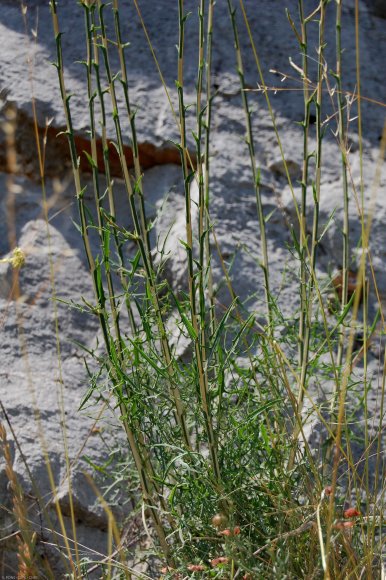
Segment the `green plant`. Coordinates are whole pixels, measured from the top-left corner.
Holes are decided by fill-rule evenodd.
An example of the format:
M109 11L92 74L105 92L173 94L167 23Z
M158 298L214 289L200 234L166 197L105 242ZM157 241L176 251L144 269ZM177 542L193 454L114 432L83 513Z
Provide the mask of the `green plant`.
M383 527L379 512L370 514L369 505L378 493L378 480L370 490L369 478L359 476L352 450L353 433L344 410L353 383L354 331L366 267L363 251L358 288L353 300L348 299L348 161L341 64L341 1L337 2L336 90L332 90L324 52L325 17L332 4L324 0L306 17L304 2L299 0L299 23L288 13L289 22L302 51L302 68L297 67L304 96L302 191L300 209L297 203L244 3L239 3L256 63L259 82L266 99L298 217L299 233L292 229L292 251L299 267L300 310L290 319L281 312L270 280L266 222L255 155L251 115L234 3L228 1L247 137L260 231L265 323L258 323L260 312L250 312L233 291L231 276L216 240L216 227L210 221L210 146L213 99L211 85L212 40L215 3L200 1L198 15L199 38L193 147L187 136L184 67L187 17L182 0L177 3L179 32L177 74L178 115L174 112L178 130L185 209L187 274L185 288L172 288L164 275L164 253L151 246L151 227L146 215L135 114L132 106L118 0L113 0L114 38L109 38L103 2L83 0L87 48L86 69L91 153L77 152L69 96L66 90L57 3L52 0L51 5L57 49L57 70L65 114L83 241L94 289L94 303L81 306L99 319L105 352L94 356L100 368L84 403L101 391L115 402L139 478L144 510L159 561L166 561L165 577L202 572L208 577L236 577L243 574L255 577L370 577L379 564L376 560L382 540L375 542L377 526ZM340 308L335 318L329 314L323 286L317 275L318 247L333 215L321 232L319 208L323 162L324 106L326 92L338 112L338 138L342 159L344 221L343 232L343 286ZM118 153L131 212L132 228L124 227L116 213L109 159L110 140ZM359 526L341 514L345 498L366 489L367 505ZM307 27L312 20L318 21L319 37L316 81L309 81ZM304 430L310 417L316 418L329 439L325 452L314 453ZM219 259L230 298L222 312L216 296L212 264ZM87 208L79 158L85 154L93 174L94 209ZM327 377L334 385L328 410L313 399L312 384ZM189 356L182 361L171 344L168 322L170 318L189 345ZM129 119L133 169L127 164L122 129L122 117ZM106 102L110 100L116 136L107 138ZM192 217L192 188L198 189L198 223L196 229ZM369 231L362 206L362 248L368 250ZM310 105L316 108L315 143L310 143ZM103 165L98 162L96 127L101 126ZM110 50L118 51L120 70L111 71ZM98 234L99 248L94 254L89 238L93 232ZM367 318L364 314L364 354L369 336ZM307 233L307 215L313 211L311 240ZM380 458L382 423L375 438ZM366 431L365 453L372 447ZM367 420L366 394L362 406ZM117 99L118 86L124 99ZM212 253L212 240L219 253ZM311 172L310 157L316 162Z

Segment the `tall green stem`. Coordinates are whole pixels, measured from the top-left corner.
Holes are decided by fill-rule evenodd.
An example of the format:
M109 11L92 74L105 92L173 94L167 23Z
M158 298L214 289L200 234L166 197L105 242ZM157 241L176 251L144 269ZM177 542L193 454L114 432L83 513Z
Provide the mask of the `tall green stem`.
M342 59L341 26L342 0L336 0L336 74L337 88L338 110L338 132L339 144L341 151L342 173L343 207L343 228L342 233L343 239L342 274L342 285L341 312L346 307L348 299L348 282L349 260L349 197L348 188L347 165L346 133L344 120L345 104L345 98L343 93L342 80ZM337 360L337 366L340 367L342 363L343 357L345 338L345 328L343 323L340 330Z
M206 95L205 128L205 146L204 163L205 211L205 244L206 266L208 270L208 284L207 289L208 293L210 324L211 335L213 335L217 326L214 299L213 272L212 268L210 244L210 227L209 212L210 190L210 182L209 178L210 170L210 138L212 111L212 88L211 84L212 64L213 21L215 0L209 0L207 31L206 64Z
M131 182L125 153L117 99L115 87L115 80L112 74L109 60L108 41L103 14L104 5L98 0L103 54L109 89L113 110L113 115L117 139L117 146L126 189L128 195L134 227L134 237L139 249L143 263L145 277L149 293L153 306L160 336L160 342L170 380L169 384L170 392L175 404L176 421L181 430L183 440L185 445L190 449L190 443L184 408L182 402L179 388L175 379L175 372L165 326L162 316L158 296L155 274L152 263L146 226L146 218L144 214L143 196L141 193L140 214L139 216L135 201L135 194L139 187L133 188ZM132 142L137 144L134 120L129 108L132 131ZM123 82L125 88L125 99L128 99L127 80L125 75ZM120 40L119 22L116 17L117 32ZM120 54L123 59L123 49L121 44Z
M187 17L184 13L183 0L179 0L178 4L179 12L179 33L178 56L178 77L177 84L179 107L180 131L180 143L181 161L184 181L185 195L186 225L186 248L188 260L188 272L189 294L192 323L195 335L194 346L198 377L200 400L208 443L215 482L219 483L221 478L216 441L214 435L213 426L208 394L208 378L206 360L205 343L202 343L198 319L193 252L193 239L191 209L191 196L190 189L193 176L189 172L187 154L186 123L186 110L184 102L184 84L183 69L184 53L185 23ZM199 165L202 160L198 159Z
M89 240L86 213L84 202L84 190L81 186L79 159L77 154L68 95L66 90L64 81L61 36L57 13L57 4L55 0L51 0L52 17L57 49L57 60L56 65L66 121L68 138L77 197L79 206L82 236L94 287L94 294L97 301L96 311L99 317L106 347L110 360L114 360L116 354L113 353L114 347L110 339L107 324L107 315L105 304L104 292L101 277L100 266L94 260ZM161 546L170 562L172 562L164 528L160 518L159 511L153 496L156 489L148 470L149 466L149 459L144 459L139 448L134 432L127 416L127 410L121 397L118 401L127 438L140 478L143 497L149 508ZM110 372L113 383L117 382L116 387L119 391L119 377L115 377L114 366L110 365Z
M92 23L96 6L83 3L85 14L85 23L87 43L87 59L85 64L87 72L87 86L89 110L91 149L91 157L90 161L92 172L95 206L97 211L98 231L103 256L110 306L117 343L117 348L120 353L122 349L122 343L119 325L119 315L116 302L113 282L111 274L109 252L110 254L109 241L110 237L103 222L103 215L100 195L99 174L97 154L97 141L95 123L95 98L97 94L93 89L93 85L92 72L94 68L93 51L93 34Z
M242 100L245 117L246 131L246 142L248 147L252 171L253 181L256 199L258 216L260 227L260 234L262 250L262 259L261 264L264 277L264 284L267 315L267 322L271 333L272 319L269 282L269 266L265 222L260 189L260 175L256 166L255 151L252 127L251 118L251 114L246 87L242 57L240 47L234 7L231 0L228 0L228 7L232 24L237 63L237 67L240 83Z
M310 269L310 275L305 326L303 354L302 364L298 389L298 395L297 399L298 407L298 412L300 415L302 409L304 396L306 388L308 364L313 304L315 280L315 269L317 256L318 236L319 214L321 179L322 163L322 141L323 137L322 124L322 107L323 87L325 76L324 47L325 9L328 0L321 0L319 10L319 31L318 54L318 75L315 101L316 113L316 123L315 180L313 186L313 197L314 203L312 236L309 269Z
M304 353L304 340L307 309L307 282L306 278L307 268L306 264L307 256L307 226L306 222L307 210L307 198L309 163L309 155L308 148L310 117L310 107L311 101L309 93L308 68L307 24L304 13L304 9L303 0L299 0L299 11L301 30L301 42L303 81L304 114L303 125L303 161L302 170L300 220L301 220L300 227L300 261L301 259L300 268L301 290L300 296L301 302L300 308L299 331L299 356L300 364L302 364Z
M104 92L102 89L100 74L99 50L97 34L97 25L95 17L95 10L91 10L92 39L93 43L93 66L95 71L96 83L96 87L100 108L100 125L104 167L109 207L110 218L116 223L116 213L113 186L113 182L110 170L109 155L109 144L107 139L106 116L106 112L104 98ZM119 272L119 276L120 282L124 291L124 299L129 318L132 334L135 335L137 330L133 310L130 299L129 289L124 275L125 261L122 249L122 243L119 239L116 228L112 228L116 248L120 263Z

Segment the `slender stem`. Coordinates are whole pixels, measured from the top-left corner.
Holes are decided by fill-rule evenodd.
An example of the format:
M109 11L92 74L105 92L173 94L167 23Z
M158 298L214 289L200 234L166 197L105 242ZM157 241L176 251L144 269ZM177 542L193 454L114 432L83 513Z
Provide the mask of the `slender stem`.
M265 295L269 332L272 332L272 316L270 303L269 272L268 250L267 245L265 222L262 202L260 190L260 175L256 166L255 151L250 110L246 88L243 64L239 41L238 33L234 8L231 0L228 0L228 8L232 24L237 63L237 67L240 83L242 100L245 117L246 131L246 140L249 152L254 187L256 198L258 216L260 227L260 234L262 250L262 260L261 265L263 270Z
M212 103L213 99L211 82L212 64L213 28L213 20L215 0L209 0L207 31L206 73L206 95L205 130L204 176L205 196L205 232L206 230L205 243L206 267L208 271L208 280L207 287L209 306L210 327L211 335L213 335L217 326L214 299L213 272L212 267L210 243L210 238L209 234L210 230L209 208L210 196L210 138L212 111Z
M110 359L114 360L113 347L110 340L106 322L107 314L105 309L104 294L100 279L100 266L94 261L88 236L88 230L85 207L83 201L84 190L81 186L79 162L77 155L68 96L66 91L64 79L60 30L57 14L57 6L56 1L52 0L51 5L57 49L57 61L56 66L58 73L60 89L64 107L67 127L67 134L69 142L73 172L75 180L76 192L79 204L81 223L81 230L87 257L94 285L94 293L98 303L96 310L99 317L107 351ZM148 505L161 546L167 558L171 563L170 549L166 539L166 535L153 496L154 485L148 471L149 457L143 457L138 446L134 432L130 426L125 405L121 397L117 397L126 434L135 463L140 477L142 492L144 500ZM114 367L111 366L111 377L114 382ZM117 386L119 391L119 378Z
M339 143L341 150L342 172L343 204L343 229L342 233L343 239L342 281L342 286L341 309L343 312L348 300L348 281L349 259L349 199L347 169L346 135L344 119L345 103L342 87L342 56L341 33L341 26L342 0L336 0L337 4L336 13L336 51L337 55L336 72L338 103L338 131ZM345 332L344 325L342 324L339 341L337 363L338 368L342 364L345 338Z
M309 93L308 70L307 22L305 21L303 0L299 0L299 11L301 30L301 41L303 80L304 113L303 126L303 154L302 177L301 187L302 193L301 200L300 217L301 221L300 226L300 261L300 274L301 286L300 299L301 297L299 328L299 356L300 364L302 364L304 353L304 343L305 327L307 312L307 282L306 278L307 268L306 264L307 254L307 226L306 222L307 206L307 199L309 160L308 144L310 120L310 107L311 101Z
M359 1L355 0L355 35L356 69L357 99L358 123L359 158L360 170L360 187L361 209L361 232L362 250L361 265L363 260L363 266L360 271L362 278L360 285L362 289L363 340L363 373L364 395L364 412L365 416L364 427L364 439L365 448L368 449L369 442L368 421L368 401L369 385L367 376L368 356L368 291L366 277L366 271L368 247L368 237L369 231L366 230L365 215L364 179L363 172L363 142L362 127L361 86L360 46L359 31L360 26L359 17ZM369 463L367 454L364 468L366 483L366 489L369 490Z
M108 42L103 14L104 5L98 0L100 25L101 26L102 48L110 95L113 109L113 115L117 139L117 144L125 185L129 200L134 226L134 237L138 245L143 263L145 277L154 310L160 337L161 346L170 380L169 385L170 392L175 404L176 421L181 430L183 440L187 448L191 448L185 414L185 410L182 402L180 392L175 379L175 371L170 348L158 298L158 293L155 276L149 249L147 234L144 230L145 218L142 203L140 207L140 218L138 214L134 198L136 194L132 187L123 143L123 137L120 120L115 87L115 80L112 74L109 59ZM135 143L135 131L132 135L132 139ZM126 94L128 99L128 90ZM134 123L134 117L131 122Z
M342 176L343 204L343 226L342 233L343 245L342 268L342 283L341 312L343 312L348 302L348 282L349 260L349 206L348 187L347 164L346 131L344 119L345 104L344 97L342 90L342 55L341 30L342 0L337 0L336 5L336 70L335 77L337 85L338 117L338 133L339 145L341 152ZM340 391L343 358L347 336L345 324L343 320L339 329L337 361L336 363L338 371L340 374L340 380L334 383L330 409L331 413L331 426L333 433L337 432L335 427L337 416L337 403L339 399ZM328 450L326 457L326 465L330 461L331 450Z
M119 324L119 315L115 298L115 294L110 265L110 256L109 241L110 237L106 230L103 221L103 215L100 195L99 174L97 154L97 141L95 123L95 98L97 93L93 91L93 83L92 72L94 68L93 56L95 53L93 49L93 32L92 23L94 19L95 7L95 3L90 7L87 3L83 3L85 14L85 23L87 43L87 60L85 64L87 72L87 86L89 109L91 148L91 162L95 205L97 212L98 230L103 258L106 277L110 307L112 315L118 350L120 353L122 349L122 342Z
M139 197L140 201L140 216L142 232L145 242L149 261L152 261L150 246L149 230L147 224L142 185L142 174L140 166L139 153L135 121L135 112L132 111L129 95L129 89L126 62L124 52L125 46L122 41L119 11L119 5L118 0L113 0L113 8L117 46L119 57L121 73L120 81L123 88L125 104L129 120L132 138L131 137L136 182L135 185L135 190Z
M206 221L205 218L205 190L202 147L202 138L203 118L204 112L202 108L203 75L205 62L204 55L204 47L205 31L204 27L205 7L205 0L201 0L198 11L199 31L198 54L198 66L196 88L196 133L195 137L196 145L197 162L196 177L198 185L198 240L199 244L198 273L198 291L199 313L198 321L200 357L203 368L206 368L206 361L207 357L206 348L207 341L206 330L206 311L205 288L205 238L208 237L209 232L205 230Z
M318 238L319 211L321 182L322 160L322 108L323 86L325 75L324 48L325 8L328 0L321 0L319 8L320 12L319 17L318 67L318 76L315 103L316 111L316 147L315 158L316 170L315 181L313 187L313 195L314 203L312 237L309 269L311 273L309 283L304 339L303 356L297 399L298 405L298 412L301 413L303 404L304 394L306 387L311 329L312 325L312 314L313 298L315 283L315 270L317 254Z
M201 341L201 335L198 320L193 252L193 240L191 210L191 196L190 192L191 178L188 166L186 131L186 111L184 101L183 67L184 51L185 27L186 16L184 12L183 0L178 0L179 22L178 67L178 77L177 84L179 107L180 129L180 143L181 161L184 181L185 195L186 225L186 235L187 239L186 248L188 260L188 271L189 293L192 323L195 333L194 345L198 376L200 399L214 477L216 482L220 484L221 478L217 450L217 446L214 433L208 394L208 376L207 372L205 345Z
M106 179L107 192L109 204L109 212L114 224L116 221L116 213L113 189L113 181L111 176L109 158L109 146L107 138L106 119L106 114L104 98L104 94L101 83L100 74L99 49L97 34L97 26L95 18L95 9L91 11L92 26L93 48L94 57L93 64L96 80L96 89L98 96L101 113L100 116L101 140L102 144L104 168ZM130 295L127 283L123 272L125 267L125 261L121 243L117 234L117 230L113 227L112 229L116 248L120 263L119 272L119 276L120 282L124 291L125 303L129 318L132 334L135 335L137 330L132 306L130 300Z

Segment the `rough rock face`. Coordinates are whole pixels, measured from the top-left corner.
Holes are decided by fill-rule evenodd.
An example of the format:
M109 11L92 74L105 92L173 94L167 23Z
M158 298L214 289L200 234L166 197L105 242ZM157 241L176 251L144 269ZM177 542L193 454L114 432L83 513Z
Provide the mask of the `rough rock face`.
M78 233L73 224L77 212L72 187L60 190L60 196L56 200L52 184L48 183L48 197L55 201L51 209L52 219L48 228L42 216L40 187L19 175L13 182L14 197L18 246L22 247L26 260L15 281L14 271L9 263L0 263L0 307L3 338L0 356L1 400L7 415L0 414L6 428L13 461L13 470L26 494L31 519L39 524L39 511L46 509L51 515L51 521L56 522L55 501L46 465L49 460L57 490L56 496L69 531L71 510L69 494L69 481L64 452L67 445L71 469L70 487L77 526L77 539L85 547L82 556L93 559L93 553L105 554L107 547L107 517L85 472L91 475L95 483L102 490L113 483L90 468L90 462L100 466L109 459L111 450L120 444L124 454L125 444L121 428L113 413L106 413L103 404L89 412L78 413L78 408L89 387L81 345L87 348L95 348L95 337L99 329L97 320L63 303L82 296L91 302L92 290ZM144 180L151 192L147 200L148 216L153 218L160 205L165 204L165 192L174 191L180 180L180 169L169 165L148 170ZM169 211L161 225L171 232L167 243L177 245L177 239L184 236L175 222L179 205ZM0 465L0 503L4 510L12 509L9 483L2 458ZM47 557L59 574L61 561L58 551L45 547L44 541L50 541L48 530L39 535L41 554ZM111 496L114 504L113 513L120 522L127 511L128 498L115 488ZM2 563L5 572L18 567L13 552L14 546L11 542L3 544ZM1 521L2 536L9 536L13 530L13 520L3 511ZM123 215L128 212L126 196L118 188L117 211ZM15 443L9 427L4 420L8 417L21 449ZM2 199L0 208L7 216L7 194ZM1 175L3 191L7 190L6 177ZM181 259L176 264L184 271Z
M2 333L0 356L1 419L7 428L14 470L28 498L31 518L37 520L38 502L43 502L55 520L52 492L44 460L49 458L63 513L69 515L68 479L64 459L63 417L66 423L75 514L78 520L78 540L102 554L106 552L106 517L83 471L96 475L82 456L99 463L108 459L111 442L123 437L117 419L98 421L76 411L89 385L80 349L74 341L93 349L98 328L97 321L51 298L67 300L90 296L91 288L80 237L71 220L78 220L66 142L55 136L65 125L56 72L50 63L56 58L49 6L40 0L29 1L25 27L18 3L0 0L0 37L5 40L0 53L0 89L4 104L3 121L10 102L13 106L17 164L11 166L13 174L0 174L0 220L3 226L0 242L0 257L6 256L14 242L24 250L27 258L17 284L9 264L0 264L0 321ZM212 124L211 167L211 219L225 260L238 250L238 271L233 284L242 301L251 295L250 304L258 303L263 291L262 274L256 258L260 253L259 230L247 148L244 140L245 126L230 23L225 1L215 6L213 67L215 98ZM172 226L167 245L171 254L166 275L177 285L184 279L186 263L178 240L185 238L181 218L184 208L178 155L170 141L179 140L174 119L132 2L123 1L124 33L132 45L127 50L130 92L137 111L136 120L144 168L144 189L149 217L154 217L168 195L168 201L155 230L153 242ZM258 91L250 93L257 164L260 168L265 215L272 213L267 225L272 285L282 308L291 312L297 299L297 276L285 244L291 239L288 226L295 221L294 203L286 181L280 154L263 94ZM281 83L281 73L294 76L288 57L300 64L299 50L284 11L284 4L295 14L296 0L273 5L272 0L246 0L245 4L268 87L294 87L290 80ZM372 259L382 297L386 284L384 225L386 217L384 174L376 185L377 197L372 193L385 107L364 99L363 105L365 200L374 202ZM324 137L320 224L326 224L335 209L334 217L324 236L318 266L321 275L339 267L341 254L342 190L339 147L332 130L336 128L332 121ZM66 83L69 91L79 147L87 149L88 118L84 69L76 62L85 57L82 10L71 3L59 3L59 19L62 27ZM375 15L385 16L384 3L360 3L360 35L363 95L378 102L384 101L384 56L386 52L385 22ZM176 99L177 54L175 49L178 33L177 3L163 2L142 2L141 11L175 107ZM301 158L303 102L300 91L278 91L271 99L285 155L295 187L295 196L300 195L299 179ZM355 57L354 1L343 2L343 74L345 91L354 91L356 83ZM185 64L186 103L194 103L197 68L197 3L188 0L185 9L194 12L187 23ZM49 228L45 224L35 145L30 94L35 96L41 136L49 119L46 163ZM14 531L5 510L10 508L10 497L4 462L0 459L0 502L2 535L10 535ZM360 173L355 101L351 105L351 168L354 185L358 185ZM256 67L246 33L241 36L247 86L258 87ZM333 9L326 22L326 60L332 66L335 61ZM352 247L359 241L361 231L353 192L350 204ZM15 563L11 545L0 543L2 573L12 571ZM119 216L130 216L117 165L116 192ZM0 134L0 171L10 169L5 131ZM310 26L309 47L317 45L317 27ZM117 518L126 513L120 499L116 503ZM59 555L51 552L47 556L60 565ZM327 94L325 115L333 113ZM369 363L375 374L378 362L375 356ZM315 63L310 61L310 77L315 75ZM114 139L114 127L110 117L109 134ZM6 424L4 410L13 428L14 435ZM221 275L220 264L214 264L218 280ZM194 128L193 117L188 117L189 128ZM114 55L111 68L119 69ZM240 14L240 29L245 31ZM105 485L97 476L96 484Z
M386 18L386 6L383 0L374 0L376 1L371 0L368 4L375 15L382 18Z

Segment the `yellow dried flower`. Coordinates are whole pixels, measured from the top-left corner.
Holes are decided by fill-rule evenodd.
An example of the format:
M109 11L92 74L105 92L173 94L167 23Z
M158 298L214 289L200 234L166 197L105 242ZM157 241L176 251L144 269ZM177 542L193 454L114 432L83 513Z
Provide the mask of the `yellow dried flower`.
M22 267L25 263L25 255L21 248L17 247L13 250L13 255L11 259L11 263L13 268L18 268Z
M0 263L9 263L11 264L13 268L21 268L25 263L26 259L25 254L21 248L17 247L13 250L12 257L10 258L6 258L0 259Z

